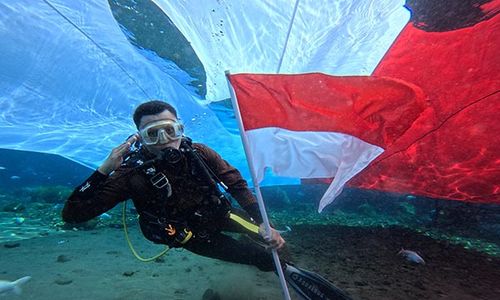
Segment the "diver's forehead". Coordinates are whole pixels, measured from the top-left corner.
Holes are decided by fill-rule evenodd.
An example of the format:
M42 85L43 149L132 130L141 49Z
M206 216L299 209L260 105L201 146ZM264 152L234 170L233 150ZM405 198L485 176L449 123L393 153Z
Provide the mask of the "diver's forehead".
M146 115L141 118L139 126L140 130L146 126L151 123L162 120L165 121L169 120L174 122L178 120L177 119L174 114L173 114L167 110L164 111L158 114L152 115Z

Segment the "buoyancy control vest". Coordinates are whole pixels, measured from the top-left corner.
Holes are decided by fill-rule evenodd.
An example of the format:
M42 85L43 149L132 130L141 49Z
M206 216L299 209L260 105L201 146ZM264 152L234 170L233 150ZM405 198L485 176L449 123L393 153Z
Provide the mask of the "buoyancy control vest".
M179 149L168 148L163 151L161 156L156 158L147 157L143 148L131 153L123 163L135 169L134 180L141 182L138 184L133 182L131 184L147 188L150 199L142 207L138 207L140 227L145 237L156 243L166 244L172 247L182 246L185 236L192 232L195 238L206 238L212 233L218 231L217 223L223 223L228 216L231 208L229 200L219 189L218 185L220 181L195 148L189 138L183 138ZM193 193L193 200L187 195L179 195L179 193ZM191 199L193 203L182 203Z

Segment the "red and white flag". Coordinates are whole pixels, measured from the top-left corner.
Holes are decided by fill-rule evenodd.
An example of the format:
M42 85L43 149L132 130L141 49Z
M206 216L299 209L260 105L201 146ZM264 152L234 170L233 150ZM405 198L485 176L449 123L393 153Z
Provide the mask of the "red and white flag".
M408 130L413 126L427 107L425 95L418 87L393 78L360 76L338 77L317 73L288 75L238 74L228 76L235 93L243 125L243 131L258 183L262 180L266 168L270 168L276 175L304 178L335 178L320 201L319 212L341 192L345 183L365 168Z
M500 124L499 120L500 104L500 22L500 0L496 0L483 5L478 10L484 15L471 22L457 16L468 11L449 11L448 17L458 22L437 28L429 22L418 22L419 18L408 23L374 71L372 75L397 78L418 86L425 92L432 108L432 114L420 122L423 126L407 132L368 168L349 182L349 186L367 189L374 189L399 193L409 193L421 196L477 203L500 204ZM423 6L419 13L423 15L431 6ZM440 14L436 12L435 16L441 23ZM457 26L461 21L463 26Z

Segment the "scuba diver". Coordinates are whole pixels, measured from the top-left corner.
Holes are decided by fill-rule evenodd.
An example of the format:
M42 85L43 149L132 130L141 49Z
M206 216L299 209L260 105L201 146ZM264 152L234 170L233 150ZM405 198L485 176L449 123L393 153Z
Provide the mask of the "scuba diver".
M240 173L217 153L206 145L192 142L184 133L183 125L178 121L176 109L166 102L154 100L139 105L134 112L133 119L138 131L122 144L112 150L109 156L95 172L73 191L62 210L62 219L68 223L82 223L100 215L122 202L131 198L139 215L139 224L144 237L153 242L175 248L181 247L196 254L235 263L253 265L265 272L276 271L272 255L266 248L282 249L285 241L277 230L272 227L269 236L266 232L257 202ZM300 269L282 260L281 264L287 281L306 299L349 299L344 293L317 274ZM236 239L223 232L238 232L250 236L256 242L247 242ZM242 209L234 208L219 186L224 188L238 203Z

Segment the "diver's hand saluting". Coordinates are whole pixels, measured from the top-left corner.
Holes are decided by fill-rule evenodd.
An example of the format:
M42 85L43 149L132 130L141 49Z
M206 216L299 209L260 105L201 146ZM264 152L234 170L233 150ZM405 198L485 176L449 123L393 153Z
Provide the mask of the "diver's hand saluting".
M137 141L139 137L138 134L135 134L130 137L123 143L113 149L107 159L103 163L97 170L104 175L108 175L119 167L123 161L124 156L129 153L131 145Z

